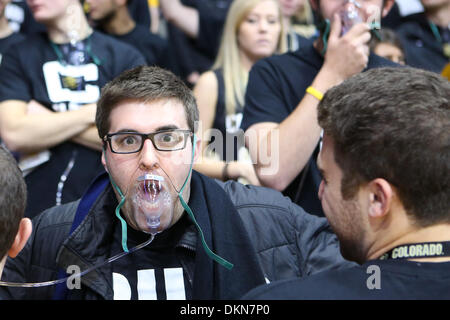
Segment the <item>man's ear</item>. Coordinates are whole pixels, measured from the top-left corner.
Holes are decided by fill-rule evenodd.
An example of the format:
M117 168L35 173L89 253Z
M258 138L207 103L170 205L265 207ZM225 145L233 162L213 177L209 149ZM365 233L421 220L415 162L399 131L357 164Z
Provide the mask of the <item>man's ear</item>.
M103 147L102 152L101 161L103 166L104 166L105 171L109 173L108 170L106 163L106 157L105 152L106 154L106 149L104 148Z
M15 258L24 247L27 242L27 241L31 234L32 230L32 225L31 220L27 218L23 218L20 222L18 231L11 247L8 252L9 257L14 258Z
M372 218L380 218L386 216L391 209L392 199L394 193L391 185L385 179L377 178L369 183L368 188L369 186L369 216Z
M395 2L395 0L385 0L384 3L381 14L381 17L384 18L389 12L393 6Z

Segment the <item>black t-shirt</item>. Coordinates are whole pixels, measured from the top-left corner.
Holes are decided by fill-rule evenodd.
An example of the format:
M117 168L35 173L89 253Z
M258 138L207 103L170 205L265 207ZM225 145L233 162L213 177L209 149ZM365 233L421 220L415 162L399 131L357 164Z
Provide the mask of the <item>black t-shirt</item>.
M122 72L139 65L145 64L145 60L137 50L126 44L95 31L85 42L87 61L79 67L59 63L57 51L61 54L64 50L64 46L53 47L46 34L34 34L27 37L25 41L12 45L8 51L3 57L3 62L0 67L0 101L11 100L19 100L27 102L33 99L54 112L62 112L79 108L84 104L96 102L100 95L100 88ZM81 197L89 184L103 169L100 160L100 152L85 147L71 142L65 142L50 149L51 155L50 160L42 164L25 177L28 189L28 199L26 216L31 217L56 204L56 199L60 198L62 203L70 202Z
M8 49L10 46L21 41L26 37L21 34L17 33L12 33L12 34L4 38L0 38L0 63L1 65L3 55Z
M270 122L280 123L292 113L302 99L308 86L312 83L323 64L323 58L315 49L311 41L306 45L302 46L296 51L274 56L260 60L251 68L246 93L244 113L241 127L246 130L255 123ZM309 163L307 172L300 193L298 188L301 183L301 174L299 174L283 192L308 212L315 215L323 216L323 211L317 194L321 179L316 162L319 149L318 145ZM369 58L368 69L377 67L390 66L398 66L392 62L375 55L371 54ZM292 137L293 143L296 138Z
M168 45L166 40L156 35L151 33L148 29L140 25L136 25L136 27L130 32L124 35L113 35L117 39L123 41L133 46L140 51L140 53L144 56L146 60L148 65L156 65L164 68L168 67Z
M439 73L441 73L445 66L449 61L449 57L444 55L444 43L450 46L450 27L444 28L436 26L440 36L434 34L429 22L423 13L420 13L405 17L405 22L399 27L397 31L403 45L405 53L406 63L413 67L420 68Z
M216 151L223 161L228 161L238 160L238 152L239 148L245 145L243 130L240 129L243 113L242 107L238 105L235 111L235 113L227 115L225 100L225 86L222 69L217 69L213 71L217 79L218 84L217 101L215 109L215 114L212 128L219 130L223 141L219 141L218 145L224 146ZM214 135L210 143L214 143L215 139Z
M183 268L177 255L176 250L176 246L184 233L190 224L188 218L185 214L178 222L169 229L156 236L152 243L141 249L115 261L112 263L114 300L183 300L192 298L192 289L187 272ZM148 240L150 235L135 230L127 226L127 233L128 239L127 244L130 249ZM121 242L122 238L121 226L118 220L116 221L114 235L114 240L111 249L111 257L123 251Z
M267 286L255 288L243 297L243 299L268 300L277 299L320 300L375 299L379 300L434 299L438 300L450 299L450 262L434 263L423 263L400 260L391 260L381 261L377 260L367 262L361 266L335 271L327 271L301 279L287 280L272 283Z

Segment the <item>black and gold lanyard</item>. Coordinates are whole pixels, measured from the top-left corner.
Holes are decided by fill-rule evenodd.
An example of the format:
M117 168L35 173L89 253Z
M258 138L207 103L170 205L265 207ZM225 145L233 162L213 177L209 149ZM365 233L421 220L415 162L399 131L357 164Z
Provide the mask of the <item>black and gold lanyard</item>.
M430 21L428 21L433 34L437 42L441 44L444 55L448 58L450 58L450 44L448 41L448 39L443 39L439 31L439 29L437 25Z
M388 260L409 259L437 257L446 257L450 256L450 241L446 241L442 242L433 242L415 243L402 245L398 246L383 254L378 260Z

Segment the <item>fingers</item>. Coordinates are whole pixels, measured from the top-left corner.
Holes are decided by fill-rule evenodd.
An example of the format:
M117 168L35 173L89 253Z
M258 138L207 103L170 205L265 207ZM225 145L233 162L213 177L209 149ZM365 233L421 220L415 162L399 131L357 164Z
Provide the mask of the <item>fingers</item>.
M334 14L332 24L331 22L331 27L329 37L329 41L337 40L340 36L342 25L341 20L338 14Z
M368 43L366 42L370 41L371 36L370 31L370 27L365 23L359 23L352 27L349 31L344 37L357 40L358 41L357 43L359 44L364 43Z

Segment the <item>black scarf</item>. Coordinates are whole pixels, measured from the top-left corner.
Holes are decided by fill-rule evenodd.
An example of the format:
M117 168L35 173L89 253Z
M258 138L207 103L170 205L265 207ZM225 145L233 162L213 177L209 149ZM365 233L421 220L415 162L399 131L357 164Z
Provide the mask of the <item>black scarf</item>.
M194 280L193 299L237 299L254 287L265 283L263 274L261 269L253 246L241 219L231 200L222 188L213 180L193 171L189 204L199 225L204 233L205 240L212 251L233 264L233 268L229 270L215 262L206 254L199 237L197 243Z

